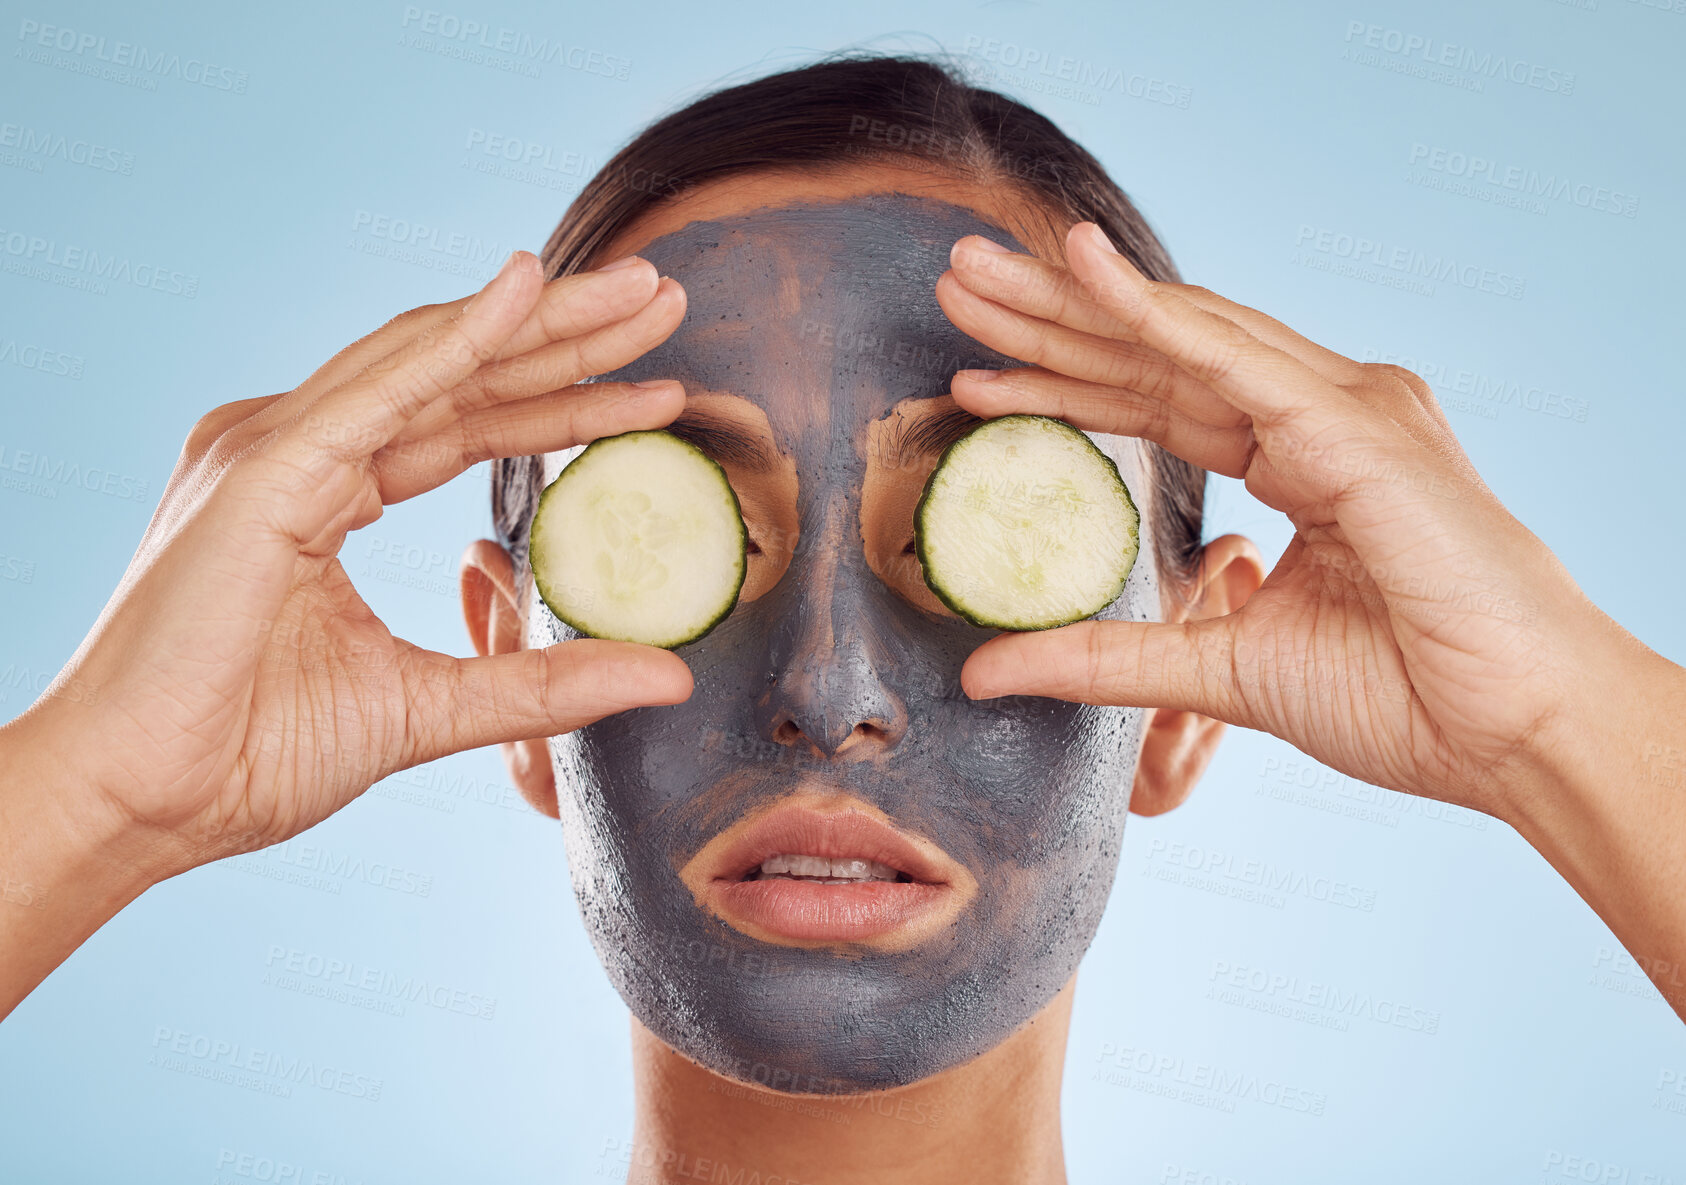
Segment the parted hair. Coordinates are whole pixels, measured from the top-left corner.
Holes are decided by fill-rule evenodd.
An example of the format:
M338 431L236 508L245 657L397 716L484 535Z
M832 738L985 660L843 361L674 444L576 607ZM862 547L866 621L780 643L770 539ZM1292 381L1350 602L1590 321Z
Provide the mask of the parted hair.
M962 67L931 56L856 53L845 54L713 91L650 124L615 154L585 186L566 211L540 256L547 280L589 268L602 248L642 215L706 182L767 169L845 170L866 161L946 172L969 182L1002 188L1017 199L1025 216L1043 223L1058 243L1067 225L1093 220L1142 273L1154 280L1180 282L1174 263L1142 215L1096 159L1039 113L1004 94L968 84ZM1145 441L1155 491L1149 513L1160 582L1185 604L1200 563L1206 471ZM543 456L520 456L492 462L492 509L495 532L524 573L529 530L542 482Z

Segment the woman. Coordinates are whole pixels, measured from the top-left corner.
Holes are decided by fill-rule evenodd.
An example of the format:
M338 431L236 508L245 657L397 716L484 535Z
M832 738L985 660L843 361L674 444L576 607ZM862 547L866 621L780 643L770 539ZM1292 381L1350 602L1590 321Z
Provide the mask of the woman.
M1512 823L1574 885L1645 967L1675 965L1686 950L1679 765L1686 676L1602 614L1474 474L1427 387L1407 371L1352 362L1212 293L1180 284L1151 232L1093 159L1034 113L916 60L832 61L713 95L646 130L575 201L539 262L521 252L474 298L408 312L334 358L295 391L217 408L197 426L133 564L87 641L41 701L1 731L0 858L12 879L46 887L55 907L0 916L0 996L7 1010L112 914L159 879L297 835L391 772L466 748L500 742L528 799L563 818L577 894L601 958L634 1013L639 1122L628 1166L705 1180L1059 1180L1058 1083L1074 972L1112 883L1125 808L1162 812L1186 798L1227 722L1270 731L1354 778L1484 811ZM1094 620L1043 633L990 635L943 613L907 553L912 501L940 446L982 415L1055 414L1097 435L1144 506L1143 557L1122 597ZM570 638L531 595L523 548L533 494L584 441L666 424L715 454L731 476L757 549L738 607L713 634L676 652ZM357 597L335 556L346 534L479 460L504 456L493 504L502 540L470 549L462 586L477 659L457 660L394 640ZM1233 476L1296 526L1268 580L1248 540L1199 541L1206 470ZM882 1120L867 1130L815 1120L865 1109ZM857 870L805 881L816 859Z

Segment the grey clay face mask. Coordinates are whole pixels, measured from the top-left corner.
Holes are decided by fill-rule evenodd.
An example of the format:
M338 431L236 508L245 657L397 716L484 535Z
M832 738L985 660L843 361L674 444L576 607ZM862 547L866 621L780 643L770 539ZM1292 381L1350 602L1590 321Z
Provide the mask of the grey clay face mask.
M1114 877L1145 713L1027 697L972 702L958 688L963 659L994 632L918 609L867 567L859 522L869 426L905 399L945 395L955 369L1017 364L984 348L950 324L932 294L955 240L976 232L1023 251L1002 229L950 204L898 194L790 206L685 226L639 251L687 289L686 321L663 346L604 379L679 378L688 388L740 395L764 409L781 452L795 460L800 541L784 577L702 639L678 650L696 677L688 703L621 713L551 742L572 879L587 928L612 981L637 1019L672 1048L719 1074L787 1092L850 1092L892 1087L927 1077L995 1047L1049 1002L1074 972L1096 929ZM814 779L883 810L899 829L935 843L970 871L978 890L949 927L896 954L857 947L800 948L749 938L698 905L677 873L721 829ZM1157 620L1159 599L1145 512L1141 553L1122 596L1099 617ZM860 721L892 721L895 741L869 761L831 753ZM572 636L535 596L530 625L535 646ZM1139 450L1125 448L1119 469L1139 502L1152 496ZM815 746L773 739L780 721L793 723Z

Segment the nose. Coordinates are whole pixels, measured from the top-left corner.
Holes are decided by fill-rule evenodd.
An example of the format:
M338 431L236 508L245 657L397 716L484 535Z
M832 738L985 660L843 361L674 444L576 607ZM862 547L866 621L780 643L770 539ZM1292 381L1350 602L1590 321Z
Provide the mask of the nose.
M795 749L811 749L824 757L866 760L895 748L908 727L905 704L882 680L891 665L874 619L884 611L873 603L880 590L859 553L858 539L847 529L852 518L845 500L838 498L829 509L820 531L810 535L801 555L785 576L791 582L791 624L782 653L774 656L764 724L768 740Z

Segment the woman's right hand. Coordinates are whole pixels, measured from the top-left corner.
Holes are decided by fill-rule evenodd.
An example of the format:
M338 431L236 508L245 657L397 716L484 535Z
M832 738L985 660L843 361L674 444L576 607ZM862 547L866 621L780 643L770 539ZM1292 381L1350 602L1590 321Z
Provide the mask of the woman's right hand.
M681 384L581 383L626 364L664 340L684 317L684 290L645 261L543 282L536 257L520 251L473 298L411 310L344 350L292 392L229 404L210 412L194 428L136 556L90 634L39 703L7 728L9 757L32 764L28 784L58 795L57 812L91 834L122 834L153 882L202 863L284 841L327 817L388 774L464 749L566 732L621 709L683 701L691 693L690 671L674 654L633 644L588 639L505 655L459 659L396 639L361 599L336 555L349 532L372 523L387 506L436 487L483 459L563 449L607 434L664 426L685 404ZM34 817L14 799L2 804L14 818ZM32 792L11 778L7 795Z

